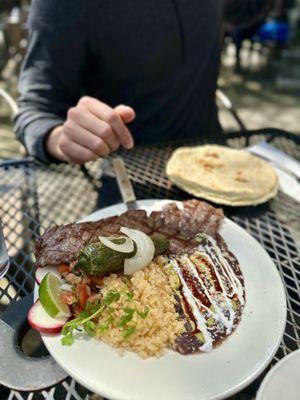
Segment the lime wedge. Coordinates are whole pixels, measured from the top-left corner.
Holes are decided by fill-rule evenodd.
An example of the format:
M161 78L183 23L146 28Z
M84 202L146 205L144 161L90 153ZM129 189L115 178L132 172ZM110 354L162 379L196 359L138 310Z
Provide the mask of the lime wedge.
M57 319L69 317L70 313L69 308L66 304L62 302L61 297L61 288L60 290L61 280L57 276L50 272L45 275L40 284L39 289L39 298L42 305L47 314L52 317Z

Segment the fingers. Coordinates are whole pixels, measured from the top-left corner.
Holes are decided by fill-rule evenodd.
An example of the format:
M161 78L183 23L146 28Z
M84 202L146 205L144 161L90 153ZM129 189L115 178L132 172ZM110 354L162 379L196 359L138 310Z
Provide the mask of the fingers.
M112 151L105 140L105 137L99 137L95 135L89 131L71 121L67 121L63 126L64 140L66 142L74 142L90 150L98 155L98 157L106 157Z
M109 147L110 148L110 152L116 151L118 148L120 144L120 143L111 127L105 122L102 122L101 120L101 125L102 127L100 136L106 143Z
M99 119L94 115L89 112L82 112L79 108L74 108L69 110L68 115L68 119L64 126L65 131L69 132L69 134L73 137L76 142L78 137L84 136L89 132L90 134L89 142L92 142L92 136L96 136L94 139L96 146L99 146L99 140L101 139L105 142L108 147L110 152L116 151L120 144L112 128L105 122ZM92 144L87 147L93 150ZM81 139L81 144L86 145Z
M132 147L134 143L130 132L125 124L131 121L136 117L133 109L124 105L120 105L114 109L103 103L95 99L88 97L83 97L78 103L76 107L69 109L66 122L55 132L51 132L47 142L47 148L55 148L55 154L58 159L65 160L78 164L82 164L85 162L95 160L100 157L105 157L118 148L120 144L124 147L128 149Z
M60 149L65 156L68 161L75 164L83 164L88 161L94 161L99 158L99 155L75 142L65 141L62 136L61 141L60 139L59 145Z
M118 105L120 106L115 107L115 111L119 114L124 123L128 123L132 122L135 118L135 112L131 107L123 105Z
M132 148L134 144L133 139L128 129L118 113L118 112L107 105L95 99L87 97L85 97L80 100L81 106L88 108L91 113L95 115L99 119L108 123L113 130L115 134L117 139L124 148L128 149Z

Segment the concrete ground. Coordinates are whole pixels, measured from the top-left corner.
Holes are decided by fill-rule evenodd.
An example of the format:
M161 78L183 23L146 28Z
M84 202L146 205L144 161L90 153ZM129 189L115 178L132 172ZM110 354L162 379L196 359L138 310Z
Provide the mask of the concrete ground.
M300 49L287 50L283 53L281 58L269 60L270 56L268 52L264 52L259 46L255 46L253 51L250 51L246 43L241 55L243 70L238 74L234 73L235 53L233 46L229 45L226 52L223 56L223 64L219 80L219 86L224 93L229 97L237 109L240 116L248 129L257 129L267 127L281 128L295 133L300 134ZM236 124L221 107L220 112L220 120L225 129L236 129Z
M15 138L12 129L12 124L10 118L10 111L8 107L0 100L0 158L6 158L4 159L10 158L21 157L20 150L20 144Z
M254 50L250 51L249 46L245 43L241 56L243 70L238 74L234 72L235 56L233 45L229 44L223 55L223 61L219 81L219 88L227 94L235 106L247 129L255 129L267 127L279 128L300 134L300 49L294 49L286 51L281 59L273 59L269 62L269 54L258 46L254 46ZM20 147L13 134L8 108L0 99L0 158L11 158L20 156ZM220 105L220 117L221 123L225 130L236 130L237 126L231 115ZM0 81L0 87L4 87L4 83Z

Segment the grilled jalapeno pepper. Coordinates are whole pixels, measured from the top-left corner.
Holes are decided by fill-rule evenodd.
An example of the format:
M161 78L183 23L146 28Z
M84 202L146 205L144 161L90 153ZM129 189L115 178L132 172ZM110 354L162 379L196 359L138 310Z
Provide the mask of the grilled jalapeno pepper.
M109 273L122 271L124 267L124 260L134 256L136 251L136 246L132 253L122 253L107 247L100 242L96 242L88 245L79 252L75 269L79 270L88 275L95 275L100 276ZM169 247L169 241L164 235L152 235L150 237L154 244L155 248L155 256L164 253ZM121 244L125 241L123 238L110 239L111 241L117 244Z

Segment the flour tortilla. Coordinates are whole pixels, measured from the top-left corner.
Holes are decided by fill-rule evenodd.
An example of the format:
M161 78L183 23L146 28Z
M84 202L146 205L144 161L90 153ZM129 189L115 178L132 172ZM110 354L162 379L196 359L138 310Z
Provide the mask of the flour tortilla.
M167 175L174 184L197 197L203 198L211 201L215 203L234 206L255 205L262 203L272 198L277 194L278 188L278 181L277 176L273 168L265 161L245 151L232 149L227 147L215 145L206 145L195 147L182 147L174 151L167 163L166 170Z

